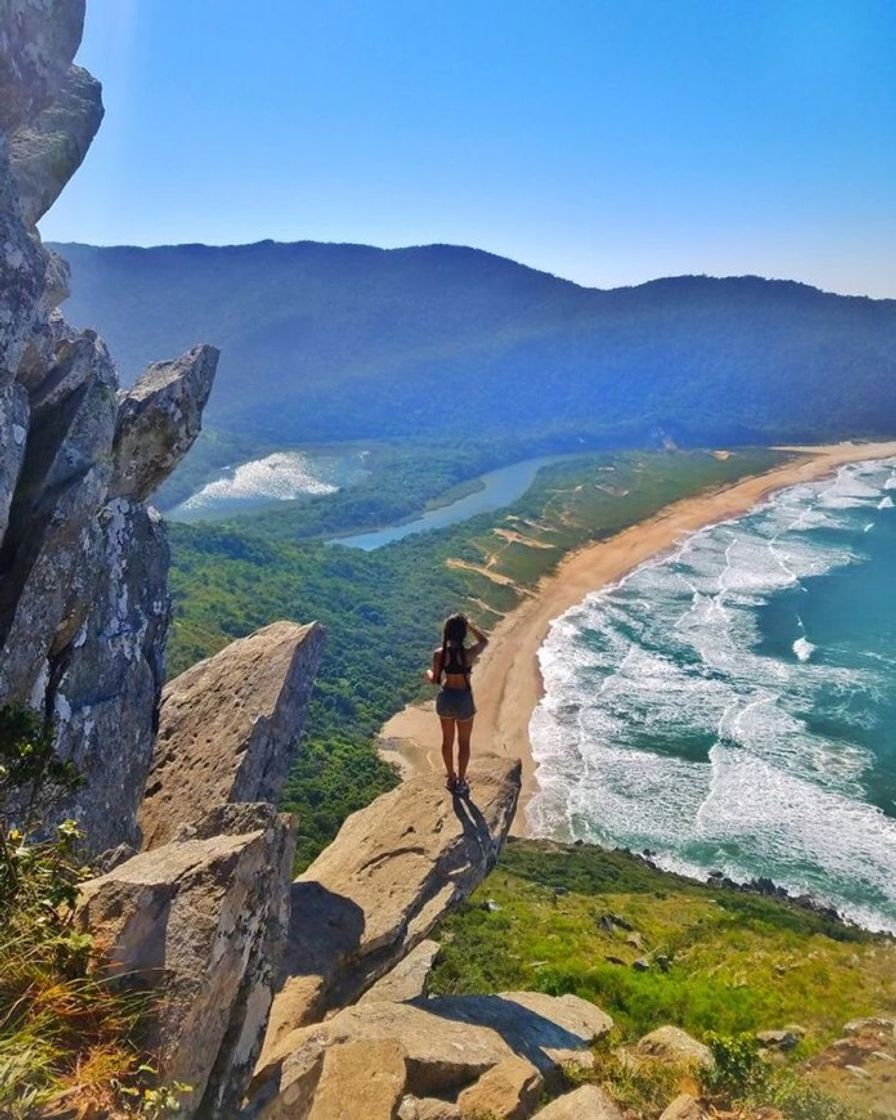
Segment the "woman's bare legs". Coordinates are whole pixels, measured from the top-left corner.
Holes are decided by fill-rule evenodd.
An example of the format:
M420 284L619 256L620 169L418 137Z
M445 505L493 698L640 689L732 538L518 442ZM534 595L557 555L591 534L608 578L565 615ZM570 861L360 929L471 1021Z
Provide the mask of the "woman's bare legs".
M464 782L469 762L471 746L471 736L474 720L472 718L464 721L457 721L458 753L458 779Z
M447 777L451 780L455 778L453 751L456 727L459 731L459 726L454 718L439 717L442 729L442 755Z

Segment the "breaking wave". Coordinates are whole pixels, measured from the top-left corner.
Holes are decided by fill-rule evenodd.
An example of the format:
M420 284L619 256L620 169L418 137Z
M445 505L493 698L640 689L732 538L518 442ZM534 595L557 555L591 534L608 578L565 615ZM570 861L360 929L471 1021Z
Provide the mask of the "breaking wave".
M892 753L896 719L892 637L896 630L896 597L886 593L896 575L896 519L883 495L896 487L893 463L848 464L834 478L784 490L745 517L709 527L687 538L673 555L645 563L620 582L592 595L555 621L538 657L546 691L530 726L539 790L527 809L532 833L649 850L661 865L699 877L716 869L739 881L765 875L795 894L809 894L869 928L896 930L896 767ZM881 532L862 533L869 523Z

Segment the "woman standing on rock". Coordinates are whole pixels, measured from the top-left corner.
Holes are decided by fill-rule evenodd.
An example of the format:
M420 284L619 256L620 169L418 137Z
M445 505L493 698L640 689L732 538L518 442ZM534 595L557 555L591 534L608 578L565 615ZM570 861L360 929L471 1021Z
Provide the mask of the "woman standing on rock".
M426 677L431 683L441 686L436 701L436 711L442 727L442 753L447 775L446 788L457 796L466 797L469 793L466 773L470 755L470 741L474 717L476 711L470 681L472 666L489 642L486 636L461 613L450 616L445 622L442 645L433 652L432 665L426 672ZM458 744L457 770L454 769L454 743L456 733ZM469 631L477 641L468 648L464 645Z

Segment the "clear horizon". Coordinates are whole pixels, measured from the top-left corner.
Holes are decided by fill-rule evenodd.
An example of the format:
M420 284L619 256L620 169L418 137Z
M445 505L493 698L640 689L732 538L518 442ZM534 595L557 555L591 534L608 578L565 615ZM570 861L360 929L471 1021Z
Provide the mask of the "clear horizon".
M671 275L756 276L793 280L841 293L896 298L896 6L881 0L711 4L706 0L622 4L573 1L560 12L544 3L429 4L408 0L379 5L340 0L325 5L269 0L260 11L236 0L210 8L197 0L90 0L80 61L103 82L107 116L81 170L40 227L46 240L135 245L320 241L398 248L438 243L472 246L591 287L618 287Z

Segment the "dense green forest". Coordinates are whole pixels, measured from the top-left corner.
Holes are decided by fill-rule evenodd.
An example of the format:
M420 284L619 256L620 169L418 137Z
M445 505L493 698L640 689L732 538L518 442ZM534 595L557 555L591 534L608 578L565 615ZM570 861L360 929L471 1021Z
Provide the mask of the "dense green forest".
M540 471L532 487L510 507L441 531L415 535L373 552L297 539L298 531L289 532L290 511L205 526L171 525L175 619L169 646L169 671L173 675L237 637L278 618L319 619L328 629L327 649L309 713L307 732L285 793L285 805L299 813L299 857L305 864L330 840L347 814L395 782L393 771L376 756L372 743L382 723L405 704L429 691L421 676L439 636L440 619L460 606L489 627L570 549L639 521L674 499L770 468L782 455L757 448L720 459L706 452L602 453L559 462ZM295 506L296 530L307 530L305 505ZM479 570L485 565L503 580L496 583ZM338 505L338 494L322 500ZM468 567L445 566L449 559Z
M206 340L222 348L218 379L205 419L229 456L228 443L264 446L309 442L425 436L461 440L507 433L566 441L581 437L596 446L647 446L666 434L683 446L893 434L896 429L896 301L838 296L795 283L755 278L678 277L611 291L588 289L478 250L440 245L387 251L354 245L265 243L227 247L98 248L71 244L56 246L71 263L74 294L65 307L71 321L101 328L127 381L146 363Z

